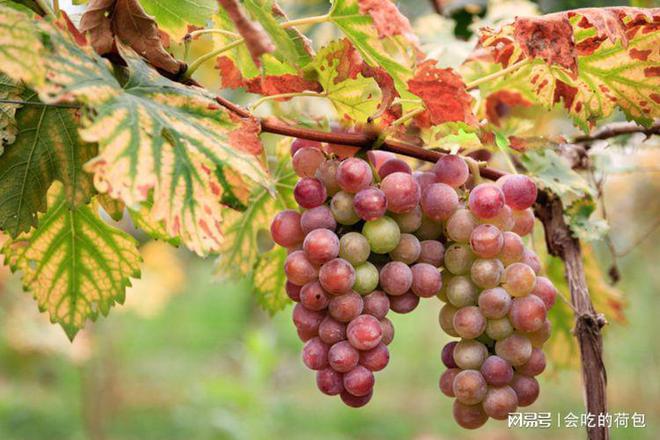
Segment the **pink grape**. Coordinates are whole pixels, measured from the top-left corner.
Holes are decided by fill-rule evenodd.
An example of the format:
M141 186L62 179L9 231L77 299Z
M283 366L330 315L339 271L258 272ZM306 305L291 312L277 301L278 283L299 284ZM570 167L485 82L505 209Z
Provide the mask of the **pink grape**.
M359 358L359 352L347 341L340 341L330 347L327 357L329 364L335 371L343 373L350 371L358 364Z
M540 298L544 303L546 310L550 310L553 306L556 300L558 292L554 285L548 278L544 277L536 277L536 284L532 294Z
M491 355L482 363L480 371L489 386L503 386L508 384L512 380L514 372L512 366L507 361L500 357L495 355Z
M285 288L287 295L292 301L296 302L300 302L300 292L302 287L294 284L289 281L286 281Z
M380 272L380 284L384 291L390 295L396 296L405 294L411 288L413 281L413 273L409 266L401 262L393 261L384 265Z
M456 313L458 309L450 304L445 304L441 309L439 315L439 323L444 332L451 336L459 336L455 329L453 325L453 320Z
M534 273L538 275L541 271L541 263L539 257L533 251L529 249L525 249L521 262L531 267Z
M378 319L370 315L364 314L352 320L348 325L346 333L349 341L357 350L370 350L379 344L382 338L382 329Z
M302 342L306 342L316 336L316 332L312 331L304 330L300 329L296 329L297 334L299 338Z
M285 210L277 214L272 221L270 229L273 241L279 245L287 248L295 246L303 242L305 235L301 227L301 217L298 212L291 210Z
M337 321L330 316L326 316L321 322L318 329L318 334L320 339L327 344L332 345L336 343L346 339L346 324Z
M372 371L379 371L385 368L389 362L389 351L386 345L381 342L375 347L369 350L360 352L360 359L359 364Z
M367 153L367 158L369 162L373 167L378 174L382 166L387 162L392 159L396 159L396 155L390 152L381 150L369 150Z
M340 392L340 397L343 403L350 407L355 408L359 408L365 406L371 399L373 395L373 391L372 391L366 395L362 396L355 396L346 391Z
M505 203L512 208L518 210L523 210L531 207L536 200L537 194L537 189L535 184L528 176L516 174L502 177L498 181L498 185L501 180L501 187L505 197Z
M516 262L520 262L522 260L525 248L521 238L517 233L506 231L502 233L503 239L503 245L498 257L502 262L506 266Z
M302 356L304 364L310 369L315 370L320 370L326 368L328 365L328 351L330 347L319 339L317 336L307 341L303 349Z
M441 376L439 382L439 387L442 393L449 397L455 397L453 390L453 384L456 376L462 371L458 368L448 368Z
M500 230L495 226L487 224L483 224L474 228L470 237L470 245L473 252L478 256L482 258L493 258L497 256L503 248L504 242L504 238Z
M517 297L525 296L532 292L536 283L536 275L531 267L523 263L513 263L504 269L503 282L503 286L510 295Z
M382 341L385 345L389 345L392 341L394 337L394 328L391 322L388 318L383 318L380 322L382 330L383 335L382 337Z
M471 405L481 402L485 396L488 388L485 380L479 371L473 370L464 370L455 377L453 385L453 392L457 400L464 404Z
M521 236L525 236L531 233L533 229L535 220L533 212L530 208L525 210L520 211L512 210L512 216L514 221L514 225L511 229L511 231L516 233Z
M524 297L514 298L509 314L509 318L514 328L523 332L533 332L541 328L545 321L547 313L543 301L535 295L529 295Z
M470 275L473 282L479 287L486 289L496 287L501 280L504 269L504 267L499 259L478 259L473 262L470 271Z
M550 338L552 330L551 329L551 323L547 318L541 328L534 332L528 333L526 335L531 342L534 348L538 348L542 347L545 342Z
M327 229L316 229L308 233L303 243L303 249L305 254L312 264L321 265L335 258L339 255L339 239L335 233Z
M422 212L420 207L416 205L416 207L409 211L404 213L399 214L393 213L391 215L392 219L396 222L399 228L402 233L412 233L419 229L422 224Z
M502 231L510 231L515 225L515 221L513 217L512 210L508 205L504 205L499 211L496 216L488 219L482 219L481 223L491 224L495 226Z
M325 161L321 163L316 171L315 177L319 179L324 185L329 196L332 196L341 190L337 182L336 177L337 169L339 166L339 161L334 159L330 159Z
M343 375L331 368L326 368L321 370L317 371L316 378L317 387L324 394L332 396L337 395L344 391L343 382Z
M509 312L512 302L510 295L503 289L498 287L485 290L479 295L478 304L481 311L484 316L489 319L499 319L505 317Z
M381 183L381 188L387 199L387 205L389 210L395 213L402 213L410 211L416 207L420 200L421 192L419 187L412 175L402 172L395 172L386 176Z
M515 333L502 340L496 342L495 349L496 354L501 357L515 367L525 364L531 358L532 346L530 341L526 336L516 333Z
M414 235L406 233L401 234L399 243L396 248L391 251L389 255L392 260L397 261L410 265L417 261L421 253L421 245L418 239Z
M431 219L425 215L423 215L421 224L417 230L415 231L415 235L421 240L436 240L440 238L443 234L443 226L442 222L435 221Z
M300 218L300 225L303 233L307 234L316 229L327 229L331 231L336 231L337 223L329 207L325 205L321 205L314 208L306 210L303 212Z
M292 283L297 285L302 286L314 280L318 277L319 273L318 269L310 262L303 251L297 250L288 255L285 261L284 269L288 280Z
M457 364L455 363L454 356L454 348L459 343L455 341L451 341L444 346L441 353L441 359L444 365L449 369L453 368L457 368Z
M390 301L388 297L384 292L379 290L376 290L362 298L364 303L363 312L364 314L368 314L375 317L376 319L381 320L386 316L390 308Z
M432 171L435 173L437 182L443 183L451 186L455 188L459 187L465 183L469 176L469 170L467 164L460 156L454 155L445 155L439 159L433 167Z
M373 178L372 170L367 162L361 159L351 157L341 162L337 170L336 178L338 183L342 190L351 193L356 193L363 189L367 188L372 182Z
M468 202L469 208L474 215L481 219L487 219L495 217L504 205L504 195L501 189L494 184L484 183L476 186L470 193Z
M477 223L471 212L467 209L459 208L448 218L446 225L446 230L448 238L458 243L468 243L473 230L477 227Z
M440 290L442 286L442 279L440 271L435 267L426 263L418 263L411 267L412 277L412 283L411 288L414 294L423 298L428 298L436 295Z
M303 148L316 148L320 150L322 149L322 144L319 142L305 139L295 138L291 144L290 151L291 156L293 157L297 151Z
M455 420L460 426L466 429L476 429L484 425L488 421L488 416L484 411L481 405L466 405L456 400L453 404L453 408L452 413Z
M318 281L313 281L303 286L300 292L300 303L309 310L318 311L324 310L328 306L330 299L329 295L323 289Z
M448 219L454 212L458 208L459 204L458 196L455 190L450 186L443 183L436 183L427 187L421 198L421 204L422 210L426 216L435 221L443 221Z
M419 297L410 291L402 295L390 297L390 306L391 310L395 312L400 314L404 314L408 313L412 311L418 306L419 302Z
M294 306L292 317L294 324L298 330L304 331L304 332L316 334L318 332L319 326L325 315L324 313L308 310L303 305L299 303Z
M514 390L509 386L493 387L489 388L483 400L482 405L485 413L490 417L497 420L506 420L510 414L516 411L518 404L518 397Z
M320 149L311 147L305 147L296 151L293 157L292 166L297 175L301 177L314 177L321 163L325 161L325 157L323 153Z
M488 350L486 346L480 342L468 339L463 339L454 347L454 359L459 368L464 369L479 369L488 356Z
M539 384L535 378L517 374L516 373L510 385L515 392L518 398L518 406L523 407L531 405L538 397L540 390Z
M344 387L347 392L358 397L365 396L372 392L375 381L373 373L365 367L358 365L350 371L344 374Z
M337 223L344 225L352 225L358 222L360 218L355 211L353 203L354 197L353 195L343 191L339 191L331 198L330 207L331 211Z
M297 203L304 208L309 209L322 205L325 201L327 197L327 193L325 188L321 181L315 178L305 177L298 181L294 189L294 197Z
M430 264L435 267L439 267L443 264L445 250L442 242L435 240L425 240L420 242L420 254L417 260L420 263L425 263Z
M523 375L528 376L536 376L540 374L545 370L546 364L545 354L543 352L540 348L533 348L531 356L528 362L525 364L516 368L516 372Z
M382 164L378 170L378 176L382 179L391 174L397 172L402 172L408 174L412 174L412 171L409 165L404 161L397 158L393 158L386 161Z
M387 209L387 201L384 192L377 188L373 187L369 187L361 190L356 194L353 200L354 210L359 217L366 221L375 220L383 216Z
M486 327L486 321L477 306L469 306L458 309L455 314L453 320L453 327L460 337L468 339L473 339L481 335L484 331Z
M328 306L328 311L331 317L340 322L347 323L349 322L361 314L363 309L363 301L361 296L353 291L342 295L333 297Z
M355 270L348 261L341 258L336 258L324 263L318 274L321 285L329 293L337 295L349 292L355 281Z
M420 171L414 171L413 176L423 194L427 187L435 183L436 183L436 176L434 172L428 171L424 172Z

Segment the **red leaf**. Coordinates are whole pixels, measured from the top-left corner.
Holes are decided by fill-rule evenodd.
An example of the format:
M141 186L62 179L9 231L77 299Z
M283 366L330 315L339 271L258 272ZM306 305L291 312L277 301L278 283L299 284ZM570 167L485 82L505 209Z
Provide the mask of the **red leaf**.
M472 111L472 97L467 93L465 85L460 76L451 69L444 69L436 67L436 61L428 60L419 65L413 78L408 81L408 89L423 100L426 110L416 117L418 125L424 127L441 124L447 122L464 122L471 125L476 125L477 121Z
M487 96L485 106L488 120L498 127L499 125L500 119L506 117L510 114L512 107L518 106L527 107L533 105L529 101L522 97L520 93L514 91L504 90L500 90Z
M557 64L564 67L573 73L577 73L576 52L573 36L573 29L566 14L553 14L542 17L530 17L516 18L514 25L514 37L526 56L532 58L538 57L543 59L549 64Z
M229 142L231 146L240 150L256 156L262 153L262 146L259 135L261 129L259 124L255 118L242 118L236 114L229 112L230 116L234 122L240 122L240 127L235 129L229 133Z
M365 14L369 14L372 18L377 31L380 38L384 38L392 36L401 35L405 37L412 42L417 43L417 38L413 31L409 21L390 0L358 0L360 13Z

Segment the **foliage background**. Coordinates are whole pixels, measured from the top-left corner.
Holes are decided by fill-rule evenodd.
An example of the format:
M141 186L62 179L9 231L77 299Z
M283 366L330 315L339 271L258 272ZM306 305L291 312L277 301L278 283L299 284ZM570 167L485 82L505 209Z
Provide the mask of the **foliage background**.
M272 319L256 304L248 281L222 282L213 277L213 260L201 261L187 252L155 242L144 243L141 250L144 258L143 279L127 292L127 306L117 308L112 316L86 328L71 346L60 327L50 325L45 315L38 313L30 296L22 293L18 282L3 271L0 295L0 438L5 439L232 439L405 439L486 438L491 439L584 438L582 429L509 430L501 423L491 422L476 433L463 431L451 419L451 400L440 394L436 381L442 369L438 354L446 339L437 326L438 301L426 301L411 315L393 315L396 332L390 365L378 377L375 399L365 408L356 411L316 392L313 373L306 371L299 358L301 345L290 322L290 306ZM660 366L659 319L658 231L648 234L659 220L657 169L651 167L659 161L657 137L646 142L633 137L626 146L597 150L598 159L606 162L609 173L604 190L615 249L635 249L618 261L622 279L619 285L628 304L626 325L616 323L605 329L605 356L608 369L610 412L646 413L647 429L613 429L614 439L660 439ZM579 372L552 364L541 380L541 398L528 410L580 414L583 410ZM430 2L409 0L398 3L405 14L413 18L427 44L435 44L446 61L473 46L451 38L453 22L430 15ZM490 13L504 18L536 7L530 2L490 1ZM541 11L620 4L615 1L565 1L540 1ZM327 4L321 1L288 2L283 4L298 17L322 12ZM541 125L543 130L564 132L571 124L554 119ZM596 243L596 255L604 268L611 262L605 243ZM211 68L205 74L218 75ZM639 237L647 238L636 247Z

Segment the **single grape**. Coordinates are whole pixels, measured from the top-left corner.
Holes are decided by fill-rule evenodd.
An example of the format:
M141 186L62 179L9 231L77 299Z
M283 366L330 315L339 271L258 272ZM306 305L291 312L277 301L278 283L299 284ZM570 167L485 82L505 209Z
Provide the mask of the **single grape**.
M512 366L507 361L500 357L495 355L491 355L482 363L480 371L488 385L499 387L509 384L513 377L514 372Z
M381 188L387 199L388 209L395 213L404 213L413 210L418 204L420 200L421 194L420 188L411 174L400 172L395 172L386 176L381 183Z
M332 396L337 395L344 391L343 382L343 375L331 368L326 368L321 370L317 371L316 378L317 387L324 394Z
M412 311L418 306L419 302L419 297L410 291L402 295L390 297L390 306L391 310L395 312L400 314L404 314L408 313Z
M348 261L341 258L335 258L322 265L318 275L321 286L329 293L337 295L349 292L355 282L356 275L355 270Z
M537 348L541 348L546 341L550 338L552 330L551 329L551 323L547 318L541 328L534 332L528 333L526 335L531 342L533 347Z
M356 277L353 287L354 291L362 295L368 294L375 290L378 285L379 277L378 269L371 262L365 262L355 267Z
M329 365L336 371L342 373L350 371L357 366L359 359L359 352L347 341L340 341L330 347L327 357Z
M469 210L464 208L459 208L448 218L446 225L446 232L449 239L458 243L468 243L473 230L478 226L475 218Z
M292 283L297 285L302 286L316 279L319 275L319 271L308 259L303 251L297 250L288 255L285 261L284 269L288 280Z
M359 365L348 372L344 374L344 387L347 392L358 397L367 395L372 392L375 381L373 373L365 367Z
M455 243L449 246L445 252L444 259L444 263L447 270L454 275L461 275L469 272L475 257L471 250L467 245Z
M363 227L362 232L369 244L372 252L379 254L386 254L396 248L400 240L400 232L398 226L394 220L387 216L385 216L375 220L366 222Z
M514 222L514 225L511 229L511 231L516 233L521 236L525 236L531 233L533 229L535 220L533 212L531 209L526 209L521 211L513 210L512 214Z
M336 343L346 339L346 324L337 321L330 316L326 316L321 322L318 329L318 334L320 339L327 344L332 345Z
M518 404L518 397L514 390L509 386L494 387L490 387L484 397L482 405L485 413L490 417L497 420L506 420L510 414L516 411Z
M465 161L459 156L450 154L440 158L433 167L432 171L435 173L437 182L443 183L455 188L457 188L466 183L469 176L469 170Z
M375 347L369 350L360 352L360 359L359 364L372 371L379 371L385 368L389 362L389 351L386 345L381 342Z
M339 255L339 239L335 233L327 229L316 229L307 234L303 243L303 249L310 262L315 265L321 265L335 258Z
M392 341L394 337L395 331L394 333L394 328L391 322L388 318L382 318L380 322L382 329L383 334L382 341L385 345L389 345Z
M358 350L369 350L380 344L382 337L382 329L378 319L370 315L364 314L352 320L348 325L346 333L349 342Z
M536 376L540 374L545 370L546 364L546 360L545 355L540 348L533 348L531 356L528 362L523 365L516 367L516 372L523 375L528 376Z
M367 158L369 162L378 174L383 165L390 160L398 158L395 154L387 151L379 150L368 150L367 153Z
M384 193L380 189L373 187L369 187L359 191L355 196L353 200L355 213L361 218L366 221L375 220L383 216L387 209L387 201Z
M436 177L434 172L428 171L423 172L421 171L415 171L412 175L416 182L417 182L422 194L426 189L427 187L435 183L436 183Z
M478 259L473 262L470 271L470 275L472 280L478 287L486 289L493 288L499 285L502 275L504 271L504 267L500 260L496 259Z
M435 267L440 267L444 261L444 257L445 251L444 246L441 241L433 240L425 240L420 242L420 254L417 260L420 263L426 263L430 264Z
M512 208L518 210L523 210L531 207L536 200L537 194L537 189L535 184L528 176L517 174L504 176L497 180L497 184L501 187L505 197L506 204Z
M363 313L368 314L373 316L379 320L382 320L387 314L390 308L390 301L388 296L384 292L379 290L376 290L371 293L363 297L363 304L364 302Z
M447 282L446 295L449 302L457 308L475 305L477 303L477 299L479 295L475 285L465 276L454 276Z
M420 204L425 215L435 221L443 221L448 219L454 212L458 208L459 204L458 196L455 190L450 186L443 183L436 183L427 187L422 195Z
M272 221L270 229L272 238L274 242L281 246L289 248L298 245L303 242L305 235L301 227L301 217L298 212L291 210L285 210L277 214Z
M495 217L504 205L504 195L501 189L494 184L487 183L483 183L476 186L470 193L468 203L470 211L477 217L481 219L486 219Z
M531 267L535 274L538 275L541 271L541 263L539 257L533 251L529 249L525 249L521 262Z
M471 405L481 402L485 396L488 388L485 380L479 371L475 370L464 370L455 377L453 385L453 393L458 401L464 404Z
M330 347L322 341L318 337L314 337L305 343L302 353L302 358L304 363L309 369L316 370L320 370L326 368L328 365L328 351Z
M412 233L416 231L421 226L422 222L422 214L421 207L417 206L411 210L407 212L398 214L396 213L391 213L392 220L394 219L402 233Z
M337 170L336 179L342 190L351 193L356 193L361 190L366 188L372 183L373 177L372 171L368 163L361 159L351 157L341 162Z
M298 303L294 307L292 315L293 322L297 329L311 334L315 334L318 332L319 326L325 316L324 313L315 311L307 310L302 304Z
M511 323L507 317L497 319L489 319L487 322L485 334L493 340L497 341L505 339L513 333L513 327Z
M534 289L531 293L539 298L543 301L545 306L548 311L552 308L555 302L558 291L549 279L545 277L536 277L536 284Z
M336 177L337 169L339 166L339 161L334 159L330 159L325 161L321 163L316 171L315 177L319 179L324 185L329 196L333 196L341 190L337 182Z
M381 179L383 179L387 176L396 172L401 172L412 175L412 171L409 165L404 161L400 159L396 158L391 159L387 160L378 168L378 174Z
M453 320L453 328L460 337L467 339L474 339L483 333L486 327L486 320L481 313L478 307L474 306L469 306L458 309L455 314Z
M409 266L399 261L393 261L384 265L380 272L380 284L383 290L390 295L402 295L409 291L413 282L413 273Z
M503 248L504 238L500 230L495 226L488 224L482 224L474 228L470 237L470 245L473 252L478 256L482 258L493 258L497 256Z
M336 231L337 223L329 207L325 205L320 205L320 206L304 211L300 218L300 225L303 233L307 234L316 229L327 229L331 231Z
M524 245L520 236L514 232L506 231L502 233L503 239L503 245L498 257L505 266L521 261L524 253Z
M458 368L448 368L441 376L439 382L439 387L442 393L449 397L455 397L453 390L453 384L456 376L462 371Z
M370 253L370 248L369 243L363 235L357 232L349 232L342 236L340 240L340 245L339 256L355 266L359 265L367 261Z
M294 284L289 281L286 281L285 288L287 295L292 301L296 302L300 302L300 292L302 287Z
M363 301L360 295L351 291L351 292L338 296L332 298L328 306L328 311L331 317L340 322L347 323L349 322L361 314L363 309Z
M343 191L340 191L335 194L331 200L330 207L332 213L337 223L344 225L352 225L358 222L360 218L354 210L353 201L353 195Z
M330 297L323 289L318 281L313 281L303 286L300 292L300 303L307 309L315 311L320 311L326 309L330 301Z
M502 278L503 282L502 287L511 295L515 297L521 297L527 295L533 291L536 283L536 275L531 267L523 263L514 263L506 267Z
M483 315L489 319L499 319L504 317L508 314L511 307L512 300L509 294L503 289L498 287L485 290L479 295L478 304Z
M299 338L302 342L306 342L315 337L317 332L305 330L303 329L296 329L297 334Z
M441 353L441 359L444 365L448 368L456 368L458 367L454 359L454 349L458 342L456 341L451 341L444 346Z
M518 406L523 407L529 406L538 398L540 391L539 384L535 378L518 374L514 374L513 380L510 385L515 392L518 398Z
M543 301L535 295L529 295L524 297L514 298L509 314L509 318L514 328L522 332L533 332L539 330L543 325L546 319L547 312Z
M315 178L305 177L298 181L294 189L294 197L297 203L304 208L309 209L322 205L325 201L327 197L327 193L325 188L321 181Z
M514 333L506 338L496 342L495 349L496 354L510 363L514 367L520 366L526 363L531 358L532 346L530 340L525 336L518 333Z
M342 391L340 394L340 397L343 403L350 407L355 408L359 408L365 406L371 399L373 395L373 391L366 395L358 397L353 395L346 391Z
M411 288L414 294L423 298L429 298L436 295L440 291L442 284L442 277L440 271L435 267L427 263L418 263L411 267L412 277L412 283Z
M487 357L488 355L488 350L486 346L480 342L468 339L463 339L454 347L454 359L459 368L464 369L479 369Z
M419 258L421 251L421 245L418 239L414 235L407 233L402 233L400 239L399 244L388 254L392 259L409 265L414 263Z
M421 240L437 240L442 236L443 232L443 226L442 222L437 222L432 220L425 215L423 215L421 224L419 228L415 231L415 235Z
M504 205L498 212L494 217L486 219L482 219L480 223L492 225L496 227L501 231L510 231L515 225L515 221L513 217L512 210L508 205Z
M441 309L439 315L439 323L444 332L451 336L458 336L458 334L454 328L453 324L453 320L457 310L457 308L450 304L445 304Z
M481 404L473 405L466 405L456 400L453 404L453 409L452 413L457 424L465 429L476 429L484 425L488 421L488 416L484 411Z
M290 148L290 154L292 158L297 151L303 148L315 148L321 150L322 146L321 142L304 139L297 138L292 141Z
M297 175L301 177L314 177L321 163L325 161L324 153L318 148L310 147L303 147L296 151L297 152L293 155L292 166Z

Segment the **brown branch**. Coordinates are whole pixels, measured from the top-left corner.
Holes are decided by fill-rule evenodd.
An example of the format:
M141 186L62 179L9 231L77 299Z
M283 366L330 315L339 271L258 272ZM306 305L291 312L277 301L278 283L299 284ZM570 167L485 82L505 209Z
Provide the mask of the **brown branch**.
M652 126L648 127L641 126L633 122L621 122L608 124L594 131L594 134L578 136L573 139L573 143L588 143L597 140L602 140L626 134L642 133L648 136L660 134L660 121L656 121Z
M261 65L261 57L263 54L273 52L275 48L268 35L258 23L248 19L240 8L238 0L218 0L219 5L223 8L236 27L236 29L244 39L249 52L256 65Z
M596 313L590 298L584 272L581 250L579 240L572 236L568 227L564 220L562 203L559 199L549 193L541 192L535 208L536 214L543 224L548 252L562 259L565 264L565 274L571 295L571 302L576 318L576 322L574 332L579 344L587 410L591 415L607 414L607 400L606 389L607 377L602 355L602 340L601 329L606 323L604 316ZM609 440L609 434L607 427L595 427L587 427L589 440Z

